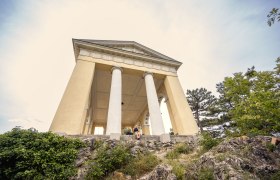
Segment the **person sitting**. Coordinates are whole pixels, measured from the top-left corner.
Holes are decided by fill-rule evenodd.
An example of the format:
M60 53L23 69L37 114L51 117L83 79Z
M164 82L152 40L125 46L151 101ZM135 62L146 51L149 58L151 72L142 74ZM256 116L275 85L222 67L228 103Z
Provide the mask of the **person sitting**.
M137 131L138 133L138 128L136 126L133 130L133 131L136 136Z
M140 140L140 137L141 135L137 127L135 127L134 130L133 130L137 140Z

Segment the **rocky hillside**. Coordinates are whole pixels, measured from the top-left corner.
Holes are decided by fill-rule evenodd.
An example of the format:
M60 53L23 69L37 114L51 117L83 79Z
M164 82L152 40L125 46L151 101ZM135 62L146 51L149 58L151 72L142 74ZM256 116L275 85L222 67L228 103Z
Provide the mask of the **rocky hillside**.
M232 179L239 180L248 179L280 179L280 143L276 146L271 144L271 137L258 136L253 138L245 137L234 138L229 140L224 141L209 151L201 155L199 158L188 164L188 168L186 170L185 179L199 179L200 175L199 173L204 172L204 175L207 175L213 179Z
M232 179L236 180L251 179L280 179L280 143L276 146L271 144L271 137L259 136L253 138L245 137L233 138L222 142L208 151L199 146L197 138L192 139L188 138L185 142L179 142L173 139L170 143L163 143L153 140L148 140L134 141L136 140L121 141L85 139L88 143L89 147L85 148L80 151L79 158L75 163L79 170L77 175L71 179L96 179L97 176L100 179L137 179L146 180L169 179ZM122 165L106 166L101 163L107 163L114 164L115 161ZM104 174L95 174L99 171L104 171Z

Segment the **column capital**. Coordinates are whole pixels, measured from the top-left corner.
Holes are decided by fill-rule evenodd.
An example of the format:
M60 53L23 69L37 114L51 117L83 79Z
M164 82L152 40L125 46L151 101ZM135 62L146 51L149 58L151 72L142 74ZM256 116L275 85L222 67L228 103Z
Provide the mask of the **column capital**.
M146 71L146 72L143 73L143 77L144 79L146 75L152 75L153 77L153 73L151 72Z
M123 72L123 68L122 68L118 66L114 66L111 68L111 72L113 72L113 70L118 69L122 72Z

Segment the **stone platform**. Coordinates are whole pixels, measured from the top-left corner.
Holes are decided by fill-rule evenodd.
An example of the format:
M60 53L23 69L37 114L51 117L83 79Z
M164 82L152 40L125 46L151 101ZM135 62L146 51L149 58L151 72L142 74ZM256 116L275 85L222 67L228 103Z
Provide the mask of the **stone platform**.
M198 136L186 135L171 135L170 137L170 141L175 143L186 142L190 143L191 142L197 142L198 140ZM78 138L82 140L88 139L105 140L109 140L111 136L107 135L66 135L64 136L69 137ZM161 140L159 135L142 135L140 140L143 141L156 141L160 142ZM135 137L135 135L121 135L120 137L120 141L137 141L137 139Z

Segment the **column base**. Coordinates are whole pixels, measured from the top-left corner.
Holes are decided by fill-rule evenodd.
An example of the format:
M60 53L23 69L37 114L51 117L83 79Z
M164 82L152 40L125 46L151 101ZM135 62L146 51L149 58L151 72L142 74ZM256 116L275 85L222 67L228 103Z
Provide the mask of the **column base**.
M120 140L121 134L119 133L110 133L110 140Z
M163 134L161 135L160 136L160 141L164 143L169 142L171 141L170 134Z

